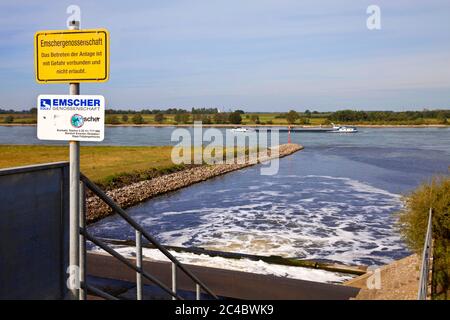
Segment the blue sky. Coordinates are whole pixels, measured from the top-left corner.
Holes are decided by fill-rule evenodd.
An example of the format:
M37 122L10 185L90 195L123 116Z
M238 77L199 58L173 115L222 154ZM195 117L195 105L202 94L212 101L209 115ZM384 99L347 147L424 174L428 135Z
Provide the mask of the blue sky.
M64 94L68 92L68 85L40 85L34 81L33 54L33 36L36 31L50 29L66 29L66 7L72 3L81 6L82 28L103 27L109 29L111 37L111 73L109 82L102 84L81 84L81 93L105 95L109 108L121 108L218 107L224 110L240 108L249 111L286 111L290 109L327 111L346 108L372 110L406 110L450 107L450 0L346 1L257 0L149 1L10 1L0 0L0 108L24 109L34 106L37 94ZM381 30L370 31L366 27L366 9L371 3L381 7Z

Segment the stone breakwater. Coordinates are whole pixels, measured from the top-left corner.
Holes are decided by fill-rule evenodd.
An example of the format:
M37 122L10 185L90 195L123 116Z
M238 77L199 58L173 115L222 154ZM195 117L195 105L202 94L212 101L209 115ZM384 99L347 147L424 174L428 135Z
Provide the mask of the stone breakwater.
M259 155L257 161L250 161L247 157L243 163L227 164L204 165L165 175L148 180L142 181L109 191L105 193L123 208L127 208L156 196L185 187L218 176L278 157L280 158L291 154L304 148L297 144L284 144L279 146L279 152L277 156L275 152L272 156L270 150L266 156ZM102 200L95 196L88 198L86 202L87 210L87 223L95 222L113 213Z

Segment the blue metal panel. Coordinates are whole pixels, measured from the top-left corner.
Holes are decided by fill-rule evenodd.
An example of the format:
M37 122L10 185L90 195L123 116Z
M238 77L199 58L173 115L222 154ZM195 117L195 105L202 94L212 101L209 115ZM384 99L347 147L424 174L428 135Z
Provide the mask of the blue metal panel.
M67 293L66 284L66 270L68 262L68 162L0 170L0 299L63 299Z

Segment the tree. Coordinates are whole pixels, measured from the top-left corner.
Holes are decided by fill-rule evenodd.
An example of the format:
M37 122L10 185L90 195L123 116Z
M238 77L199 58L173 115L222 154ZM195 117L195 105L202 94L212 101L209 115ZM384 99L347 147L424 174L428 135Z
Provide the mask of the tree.
M218 113L218 109L216 108L192 108L191 113L194 114L213 114Z
M229 114L229 122L232 124L241 124L242 120L241 114L238 112L233 112Z
M122 121L126 123L126 121L127 123L129 119L128 115L124 114L122 117Z
M205 124L212 124L212 121L210 116L208 115L203 115L201 119L202 123Z
M426 233L429 213L429 209L432 208L432 226L434 243L433 246L433 286L438 289L440 298L447 298L448 291L450 288L450 270L449 266L450 258L450 176L434 177L430 183L424 183L415 190L403 198L404 207L398 214L398 223L401 235L410 249L419 254L422 252Z
M14 119L14 117L10 115L9 115L7 116L3 119L4 124L5 123L9 123L7 124L12 123L13 123Z
M241 114L245 114L245 112L243 110L239 109L237 110L235 110L235 112Z
M225 113L215 113L213 117L214 123L219 124L223 124L227 123L228 119L228 115Z
M174 121L177 123L188 123L190 118L189 114L187 113L177 113L174 118Z
M185 124L189 123L190 121L190 115L187 113L185 113L181 115L181 122Z
M176 115L175 113L174 120L177 124L178 124L182 122L182 114L178 113Z
M135 114L132 118L132 122L135 124L142 124L144 123L144 119L141 114Z
M106 124L113 124L111 125L119 124L120 122L117 116L113 115L108 115L105 120Z
M291 110L287 113L286 117L287 121L290 124L294 124L300 117L299 115L296 111L292 110Z
M331 113L330 119L331 121L340 122L351 122L364 121L368 120L368 113L364 111L343 110L339 111L337 111L332 114Z
M255 123L255 124L259 124L260 122L259 116L254 114L255 115L251 115L251 121Z
M311 116L311 112L308 108L304 113L305 117L310 118Z
M437 116L437 118L440 124L444 124L444 125L448 124L448 121L445 114L443 112L439 112Z
M299 121L299 123L303 125L307 125L310 124L310 119L308 118L300 118Z
M155 113L154 119L157 123L161 124L165 119L164 114L162 113L157 113L156 115Z

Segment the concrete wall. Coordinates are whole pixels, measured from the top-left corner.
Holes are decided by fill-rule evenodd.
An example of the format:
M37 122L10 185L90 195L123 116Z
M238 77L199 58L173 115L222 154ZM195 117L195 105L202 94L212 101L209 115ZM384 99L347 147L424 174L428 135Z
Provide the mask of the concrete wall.
M68 265L68 248L69 186L68 181L69 167L67 162L56 163L0 170L0 299L60 299L64 297L67 291L66 286L66 269Z
M217 295L236 299L253 300L347 300L355 297L360 289L342 285L315 282L246 272L184 264L185 266L210 288ZM136 279L136 272L109 255L95 252L87 252L87 274L92 276L125 281L135 283ZM171 288L171 263L144 259L142 268ZM181 271L177 272L177 288L181 290L195 291L195 284ZM153 284L144 278L143 284ZM129 258L130 263L135 264L135 259Z

